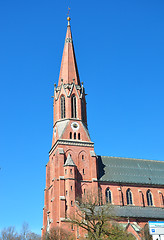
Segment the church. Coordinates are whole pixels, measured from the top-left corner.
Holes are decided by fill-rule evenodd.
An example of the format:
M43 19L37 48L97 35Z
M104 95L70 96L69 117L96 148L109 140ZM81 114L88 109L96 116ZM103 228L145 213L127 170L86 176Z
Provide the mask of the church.
M43 225L42 230L42 234L54 227L65 228L74 232L78 240L80 234L68 224L66 220L75 207L75 201L79 198L83 198L87 193L94 194L95 190L101 193L101 204L111 203L117 216L122 218L121 224L138 239L141 239L140 234L141 230L149 220L164 220L164 162L151 160L102 156L97 156L94 150L94 144L91 140L87 125L87 114L85 94L85 89L83 84L80 80L76 60L70 24L70 18L67 17L68 23L59 77L58 85L54 84L53 119L53 130L52 145L49 154L49 160L46 166L46 184L44 192Z

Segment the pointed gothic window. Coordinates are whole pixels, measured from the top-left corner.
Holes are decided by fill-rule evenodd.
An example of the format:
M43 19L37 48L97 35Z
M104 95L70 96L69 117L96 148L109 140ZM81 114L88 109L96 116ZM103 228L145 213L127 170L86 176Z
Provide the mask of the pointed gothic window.
M144 196L142 192L143 191L139 191L140 202L141 206L145 206L144 200Z
M127 189L126 194L127 201L127 205L129 205L133 204L132 197L132 193L130 189Z
M76 106L76 97L74 94L71 99L71 116L72 118L76 118L77 117Z
M61 117L62 119L65 118L65 98L63 94L61 97Z
M111 192L109 188L107 188L105 192L106 199L106 203L112 203L112 199Z
M153 206L153 201L152 194L150 190L148 190L146 194L147 196L147 205L149 206Z

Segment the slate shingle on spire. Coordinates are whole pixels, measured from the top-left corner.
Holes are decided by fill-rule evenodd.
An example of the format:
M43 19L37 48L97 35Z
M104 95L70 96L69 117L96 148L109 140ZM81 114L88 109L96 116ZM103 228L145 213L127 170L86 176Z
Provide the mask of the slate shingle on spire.
M64 165L65 166L76 166L73 160L72 159L70 154L68 154L68 156Z
M67 18L68 22L67 31L66 35L65 42L62 59L60 70L58 85L59 87L63 81L63 84L72 84L74 78L74 82L76 85L80 85L80 81L79 76L76 59L75 54L72 37L70 22L70 18ZM62 81L60 80L63 79Z

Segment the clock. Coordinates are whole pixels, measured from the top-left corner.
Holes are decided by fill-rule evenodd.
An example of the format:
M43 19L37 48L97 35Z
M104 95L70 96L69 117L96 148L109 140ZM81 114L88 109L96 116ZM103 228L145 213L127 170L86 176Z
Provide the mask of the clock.
M72 122L71 127L74 131L77 131L79 128L79 124L76 122Z

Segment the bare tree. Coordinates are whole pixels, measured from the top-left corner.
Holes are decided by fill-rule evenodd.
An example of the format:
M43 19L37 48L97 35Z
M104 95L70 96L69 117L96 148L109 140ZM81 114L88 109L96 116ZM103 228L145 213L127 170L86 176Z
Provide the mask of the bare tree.
M11 227L5 228L1 231L0 238L0 240L20 240L20 238L17 232L16 232L14 227L13 226L9 226Z
M43 240L74 240L75 238L72 234L61 228L55 227L53 228L51 228L50 231L45 233L42 239Z
M24 222L22 226L22 227L20 235L22 240L24 240L28 239L28 236L30 232L28 223Z
M0 240L41 240L41 236L30 231L29 229L29 225L26 223L25 223L22 225L22 229L19 235L15 230L15 227L11 227L5 228L1 231L0 236Z
M121 228L120 224L117 223L117 219L114 215L114 211L112 206L110 205L99 206L99 198L98 196L97 198L95 194L92 196L90 195L85 197L85 198L76 202L76 209L75 213L71 215L68 219L68 223L69 222L77 226L82 228L86 234L88 239L93 240L101 240L105 239L112 240L131 240L135 239L133 236L126 231Z
M149 228L147 223L141 231L142 240L152 240L153 239L149 232Z

